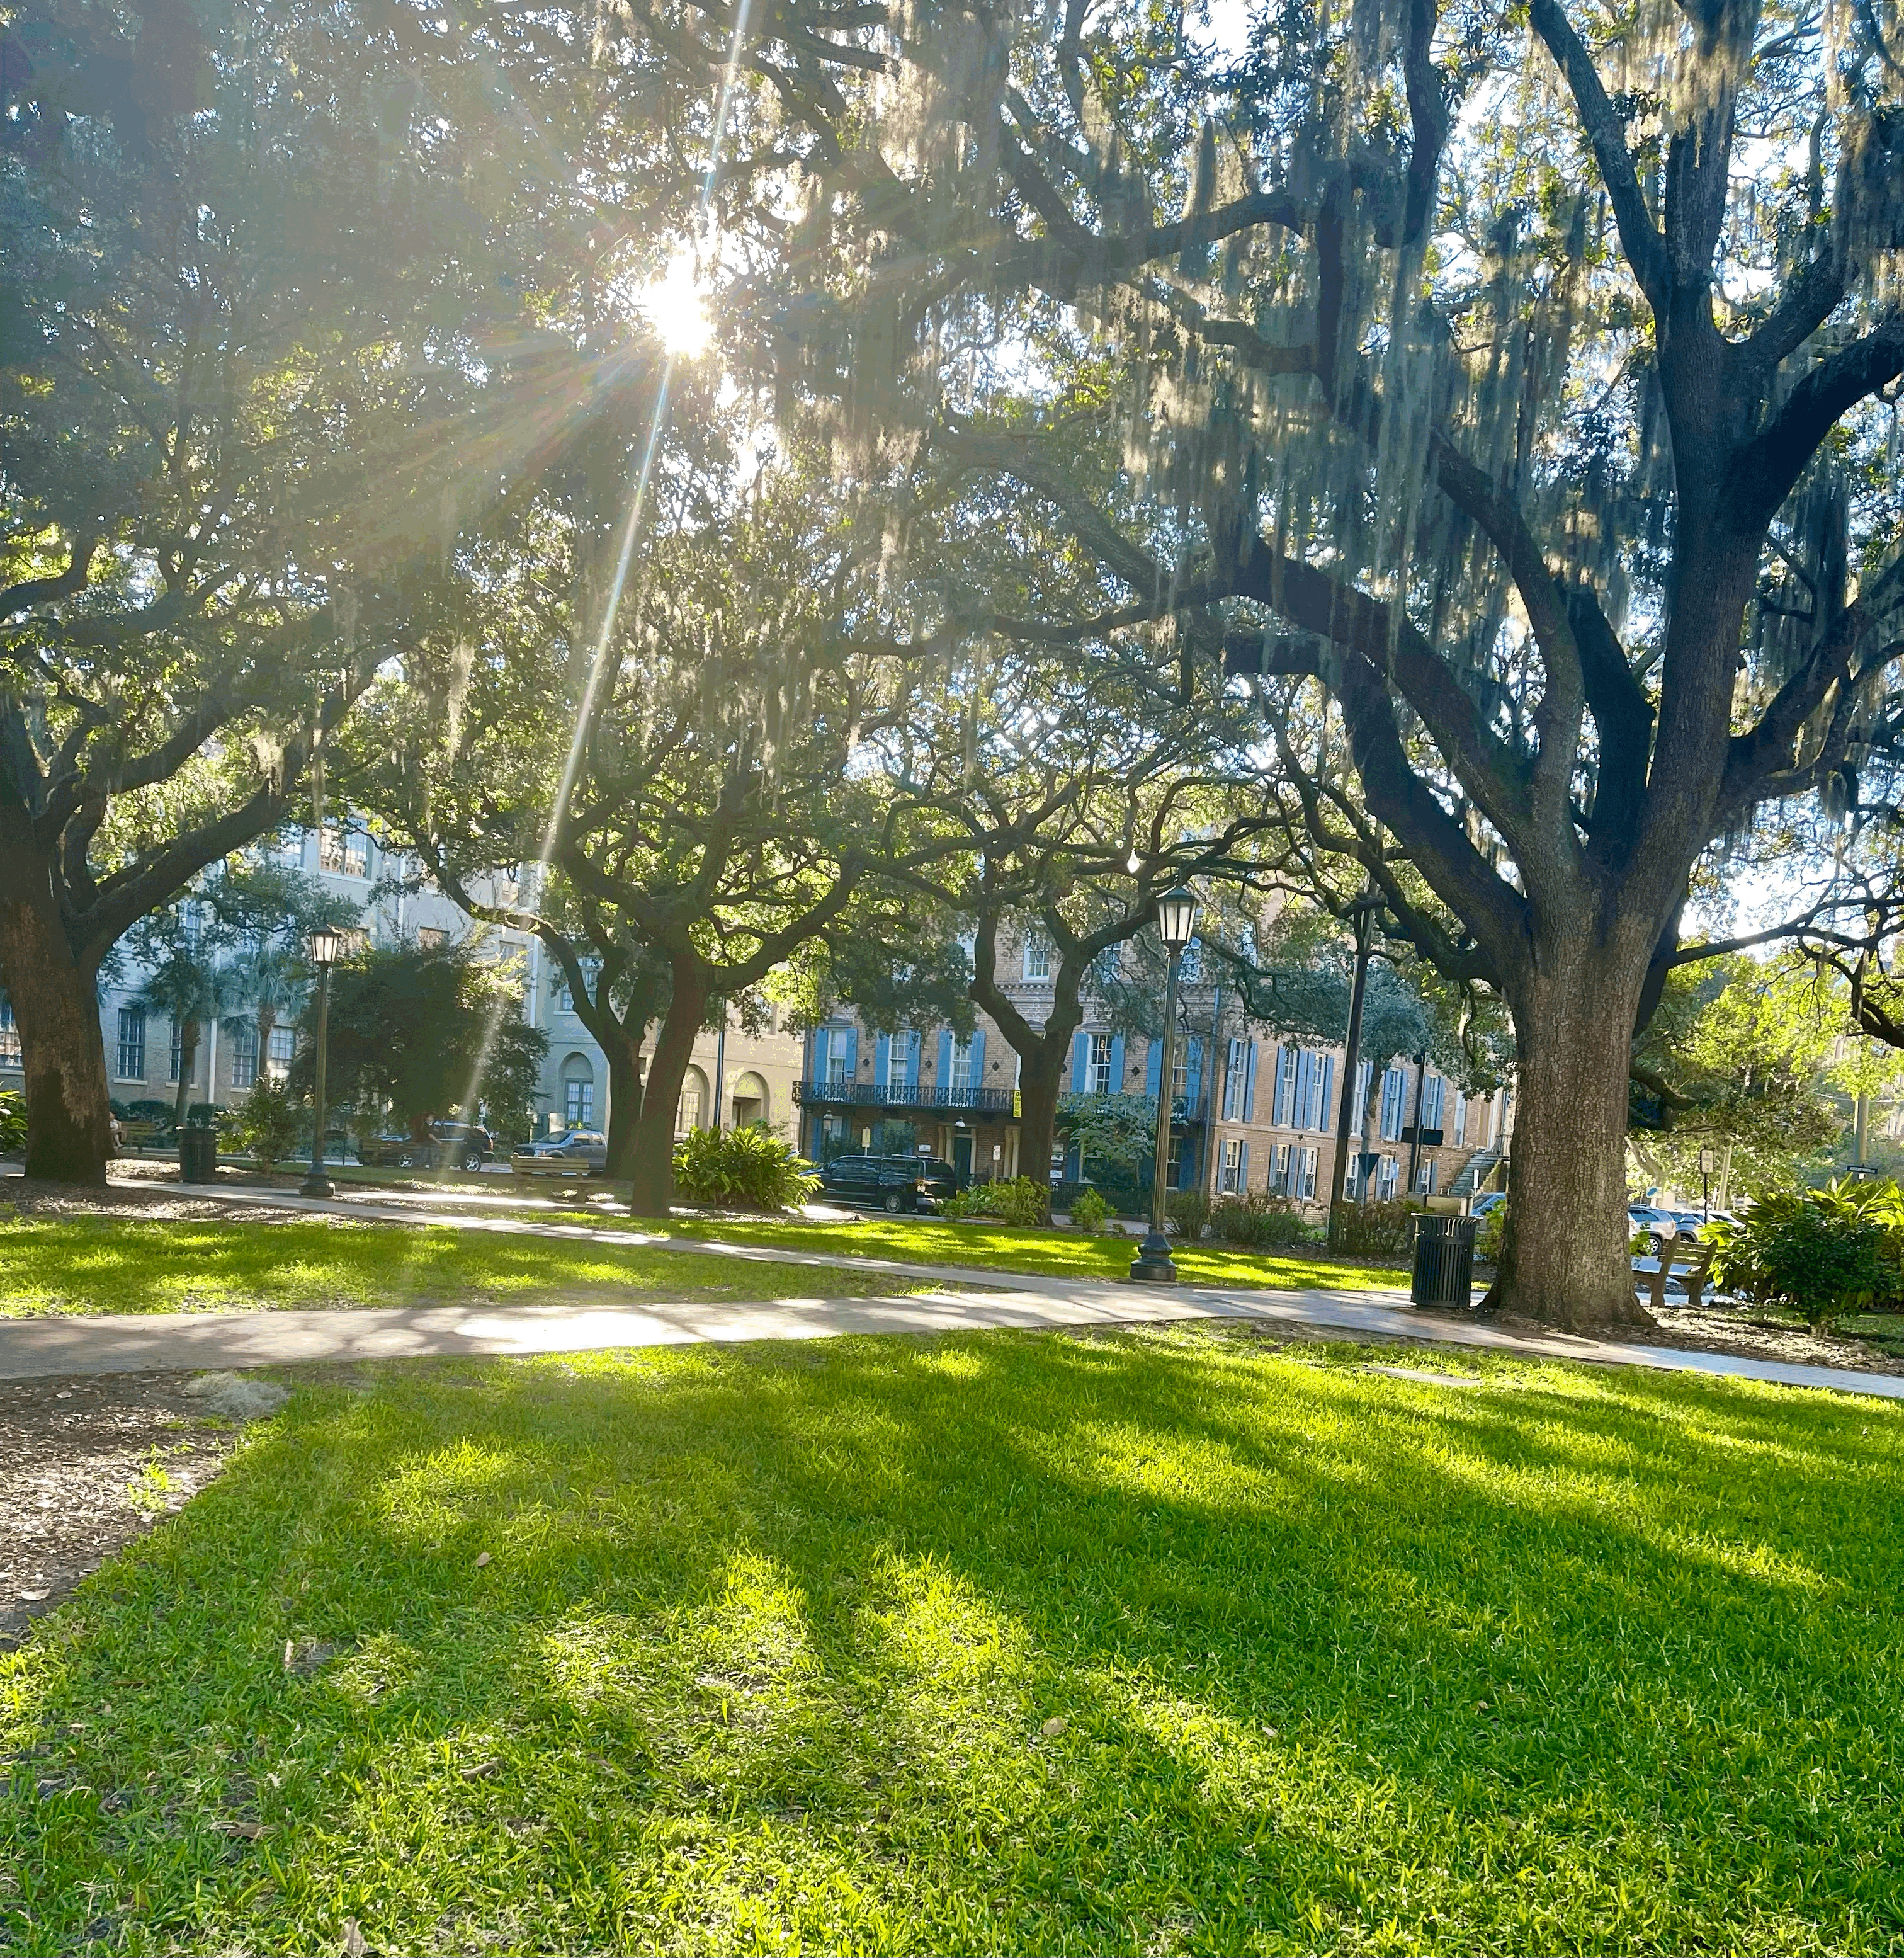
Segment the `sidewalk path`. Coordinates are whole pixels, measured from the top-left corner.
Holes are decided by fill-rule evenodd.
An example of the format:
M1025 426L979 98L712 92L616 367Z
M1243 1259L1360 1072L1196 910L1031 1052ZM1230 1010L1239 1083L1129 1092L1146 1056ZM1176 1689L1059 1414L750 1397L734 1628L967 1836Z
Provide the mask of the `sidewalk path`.
M1904 1399L1904 1377L1526 1332L1414 1311L1403 1291L1279 1291L1184 1287L1165 1291L988 1269L925 1265L514 1218L472 1217L346 1199L326 1202L267 1193L219 1192L235 1201L403 1222L596 1241L961 1285L974 1289L851 1299L787 1298L765 1303L644 1301L638 1307L451 1306L217 1313L106 1315L0 1320L0 1378L451 1354L523 1354L845 1335L1130 1324L1216 1317L1323 1329L1356 1339L1439 1344L1606 1364L1632 1365Z

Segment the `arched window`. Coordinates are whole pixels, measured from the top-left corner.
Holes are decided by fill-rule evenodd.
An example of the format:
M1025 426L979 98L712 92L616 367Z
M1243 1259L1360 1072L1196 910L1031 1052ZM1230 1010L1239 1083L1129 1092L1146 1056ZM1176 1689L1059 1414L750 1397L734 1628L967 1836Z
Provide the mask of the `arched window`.
M561 1070L563 1116L568 1128L592 1128L595 1123L594 1071L587 1055L572 1052L562 1063Z

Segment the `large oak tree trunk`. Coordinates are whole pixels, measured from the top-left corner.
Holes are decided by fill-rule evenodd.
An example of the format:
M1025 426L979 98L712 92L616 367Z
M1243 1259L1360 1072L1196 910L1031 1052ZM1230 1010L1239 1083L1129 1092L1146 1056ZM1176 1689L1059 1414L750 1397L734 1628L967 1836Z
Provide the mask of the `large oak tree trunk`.
M709 995L707 988L676 971L670 1004L655 1044L643 1093L630 1164L631 1213L639 1216L666 1218L673 1193L672 1158L675 1120L683 1082L695 1040L706 1016Z
M1042 1041L1020 1056L1019 1172L1042 1183L1048 1180L1055 1135L1057 1102L1061 1095L1069 1045L1068 1034L1060 1050L1054 1053L1048 1041Z
M1543 946L1537 969L1521 974L1510 988L1517 1047L1517 1113L1510 1153L1508 1215L1500 1266L1488 1305L1567 1330L1590 1332L1653 1323L1637 1299L1628 1247L1624 1153L1632 1026L1648 960L1643 950L1621 953L1602 945L1577 943L1569 948Z
M640 1065L640 1041L611 1040L603 1043L609 1069L609 1117L607 1133L607 1177L617 1181L634 1178L636 1145L645 1092Z
M95 975L74 959L55 898L51 863L27 836L9 823L0 834L0 965L12 1003L22 1049L29 1132L26 1174L49 1180L103 1186L111 1142L109 1088Z

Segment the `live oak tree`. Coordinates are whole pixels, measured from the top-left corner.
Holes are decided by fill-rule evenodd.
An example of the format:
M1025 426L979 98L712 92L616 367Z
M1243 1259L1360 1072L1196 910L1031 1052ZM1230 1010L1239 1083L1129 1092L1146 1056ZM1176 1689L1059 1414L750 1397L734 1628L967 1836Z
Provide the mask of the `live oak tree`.
M547 434L549 392L573 392L577 373L496 356L500 341L523 353L520 255L494 250L472 186L511 172L520 150L494 128L457 168L438 166L444 99L419 87L446 68L391 12L239 7L202 17L182 0L141 0L124 14L81 0L36 0L9 13L0 52L0 962L21 1037L31 1129L30 1174L87 1181L103 1177L109 1119L96 986L102 963L128 930L211 864L294 813L305 779L381 660L444 606L444 555L469 502L480 505Z
M694 1041L719 1001L742 1000L811 941L846 924L872 867L903 866L893 786L871 762L895 702L889 661L849 649L840 631L878 569L878 532L862 533L817 484L768 478L741 508L684 470L678 502L655 514L620 607L604 604L610 581L592 575L575 510L595 508L596 491L568 486L566 521L542 534L536 555L515 559L523 575L514 610L497 607L463 651L420 647L409 663L410 684L361 730L367 793L411 841L440 882L475 912L537 933L589 993L617 1093L637 1109L627 1167L637 1214L666 1214L677 1107ZM601 1011L615 944L640 947L658 984L612 1016ZM457 705L453 746L445 741L419 676L428 659L454 666ZM644 1072L629 1082L643 1028L637 1013L659 1015ZM583 968L582 943L603 962L594 974Z
M1689 881L1703 851L1766 799L1804 795L1889 733L1893 665L1903 646L1893 404L1904 362L1904 42L1893 11L1691 1L1615 14L1578 0L1534 0L1525 14L1407 1L1329 14L1298 5L1255 14L1240 55L1197 49L1177 13L1071 5L1058 13L996 17L945 5L858 36L859 76L828 49L786 51L768 77L807 165L802 219L777 290L751 288L783 386L851 436L941 442L1064 518L1114 588L1088 616L966 619L969 630L1100 640L1174 620L1184 657L1219 644L1270 718L1327 723L1288 758L1317 789L1346 773L1460 927L1441 950L1448 971L1494 985L1513 1010L1519 1054L1513 1214L1498 1297L1517 1312L1570 1326L1634 1320L1621 1173L1630 1042L1675 952ZM1116 437L1114 471L1069 467L1081 427Z

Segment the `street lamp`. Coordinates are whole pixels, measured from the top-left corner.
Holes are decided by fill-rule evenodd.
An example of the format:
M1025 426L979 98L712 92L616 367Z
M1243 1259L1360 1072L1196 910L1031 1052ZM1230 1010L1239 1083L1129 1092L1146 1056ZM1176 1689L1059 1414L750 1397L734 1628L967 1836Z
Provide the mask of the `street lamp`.
M314 1126L310 1171L300 1188L302 1196L326 1199L335 1195L333 1184L324 1172L324 1145L326 1118L326 1068L328 983L330 968L345 954L348 942L345 933L333 928L322 927L312 933L308 949L309 961L318 969L318 980L314 1065Z
M1170 1255L1165 1228L1165 1196L1174 1081L1178 990L1181 954L1192 938L1197 903L1194 892L1178 885L1158 900L1158 933L1168 955L1168 979L1159 1066L1157 1120L1150 1230L1128 1273L1132 1282L1159 1284L1175 1283L1178 1275Z

